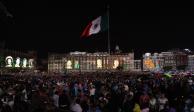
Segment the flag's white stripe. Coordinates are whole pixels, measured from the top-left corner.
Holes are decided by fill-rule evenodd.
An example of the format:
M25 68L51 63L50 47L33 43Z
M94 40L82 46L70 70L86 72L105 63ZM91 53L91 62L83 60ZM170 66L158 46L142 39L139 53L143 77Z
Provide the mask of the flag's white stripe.
M101 16L92 21L92 24L89 31L89 35L94 34L96 34L100 32L101 28ZM97 28L96 26L97 24Z

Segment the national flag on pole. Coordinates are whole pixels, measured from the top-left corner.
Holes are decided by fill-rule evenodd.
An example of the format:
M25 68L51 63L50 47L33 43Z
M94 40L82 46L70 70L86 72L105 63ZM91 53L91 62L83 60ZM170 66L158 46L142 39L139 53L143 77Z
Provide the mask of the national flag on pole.
M82 37L87 37L94 34L98 34L99 32L106 31L108 28L108 18L106 13L104 16L100 16L89 23L84 30L81 36Z

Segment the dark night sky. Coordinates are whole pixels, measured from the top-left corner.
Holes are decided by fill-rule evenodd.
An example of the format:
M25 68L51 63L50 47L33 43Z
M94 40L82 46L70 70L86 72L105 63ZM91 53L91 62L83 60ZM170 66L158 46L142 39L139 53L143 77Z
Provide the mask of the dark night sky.
M84 39L80 39L80 35L86 26L90 21L103 14L106 10L107 2L99 2L96 5L94 1L90 5L83 3L81 4L67 3L55 0L51 1L47 0L25 0L19 2L16 0L1 0L10 12L13 14L14 18L6 18L1 11L0 20L1 33L0 38L1 41L5 40L7 48L30 50L38 50L40 57L45 57L48 52L59 52L82 51L94 52L97 51L107 51L107 32L101 33L97 35L91 36L91 38ZM133 50L140 55L145 52L148 51L152 52L174 48L190 48L194 51L194 47L192 39L194 36L194 30L193 5L192 1L179 3L173 2L150 2L146 1L142 2L138 1L136 2L122 3L110 3L110 24L111 46L112 50L118 44L125 53ZM137 43L140 41L144 43L144 44Z

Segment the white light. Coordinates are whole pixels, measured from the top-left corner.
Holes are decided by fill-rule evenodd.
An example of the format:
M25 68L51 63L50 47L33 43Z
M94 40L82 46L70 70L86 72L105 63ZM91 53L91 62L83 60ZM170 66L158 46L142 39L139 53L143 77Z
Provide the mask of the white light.
M119 61L118 60L114 60L114 63L113 68L116 69L119 65Z
M20 58L18 56L16 59L15 67L20 67Z
M25 68L27 67L27 59L25 58L24 57L22 67Z
M97 68L102 68L102 60L101 59L97 59Z
M33 68L34 66L34 59L29 59L29 68Z
M190 52L192 51L188 49L184 49L185 51Z
M12 67L13 62L13 58L11 56L7 56L5 62L6 60L6 67Z
M65 68L69 69L72 69L72 64L71 60L68 60L67 63L67 67Z
M147 57L151 56L151 53L145 53L146 58Z

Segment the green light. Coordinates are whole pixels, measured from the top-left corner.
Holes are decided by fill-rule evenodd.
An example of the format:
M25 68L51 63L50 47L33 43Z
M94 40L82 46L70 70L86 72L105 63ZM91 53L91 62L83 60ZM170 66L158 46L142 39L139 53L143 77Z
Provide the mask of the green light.
M79 63L77 62L79 61L75 61L74 66L75 69L79 69L80 67Z

